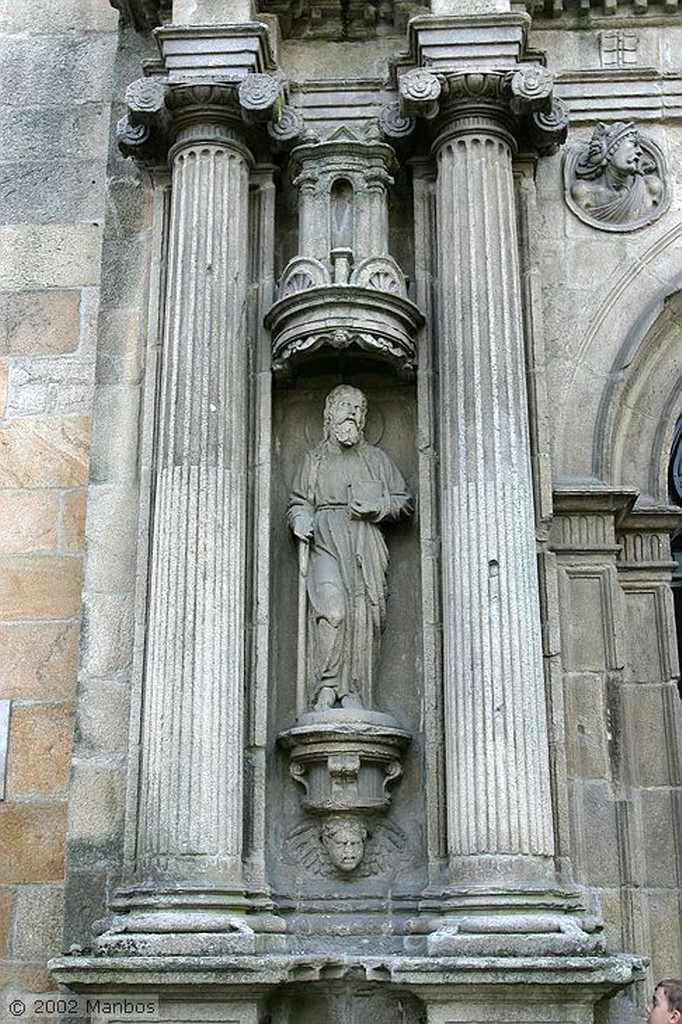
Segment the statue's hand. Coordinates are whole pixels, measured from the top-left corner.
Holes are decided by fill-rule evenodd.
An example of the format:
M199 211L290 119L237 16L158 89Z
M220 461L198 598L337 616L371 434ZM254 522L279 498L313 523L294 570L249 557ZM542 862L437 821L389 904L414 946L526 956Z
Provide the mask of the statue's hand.
M349 502L349 509L351 518L357 519L372 518L378 515L382 512L382 506L380 502L376 502L354 498Z
M307 543L312 539L314 526L312 517L307 514L301 514L296 519L292 525L293 532L298 539Z

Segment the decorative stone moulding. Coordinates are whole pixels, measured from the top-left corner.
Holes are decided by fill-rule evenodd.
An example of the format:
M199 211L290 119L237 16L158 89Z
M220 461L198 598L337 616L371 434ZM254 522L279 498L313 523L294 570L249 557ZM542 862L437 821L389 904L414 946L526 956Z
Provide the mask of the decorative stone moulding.
M465 130L475 134L480 128L479 118L494 115L500 130L505 129L511 145L528 144L542 154L552 152L565 141L568 127L568 113L564 105L553 96L553 74L539 64L529 64L511 69L486 69L468 68L458 71L414 69L404 72L399 80L399 112L406 123L402 130L406 133L408 120L420 117L428 121L442 117L444 124L453 123L460 134ZM390 125L381 129L389 137Z
M306 811L321 814L333 812L371 814L388 810L391 800L389 787L402 776L402 756L412 737L388 714L366 709L304 712L293 727L279 735L278 743L290 752L290 774L303 788L301 803Z
M324 348L340 350L353 347L390 363L396 368L409 372L414 366L416 332L423 322L422 314L407 297L404 275L391 256L370 257L360 261L351 271L352 253L345 249L332 250L330 264L308 257L297 257L289 263L281 280L278 300L267 314L265 322L272 335L273 370L277 373L288 373L295 362Z
M321 843L326 849L333 868L342 875L351 876L363 862L367 836L373 820L388 810L391 800L390 787L403 776L402 757L411 740L410 733L400 727L390 715L372 710L343 708L326 711L311 711L301 714L295 725L278 736L279 745L290 752L290 775L302 788L301 803L304 810L318 818Z
M654 222L668 209L671 197L666 178L664 157L657 145L639 131L633 122L617 122L610 124L598 122L589 140L570 143L564 153L563 169L565 201L572 213L586 224L603 231L624 232L644 227Z
M222 25L165 25L154 32L162 55L163 61L171 81L184 81L206 78L207 72L216 81L239 82L251 73L261 73L274 70L276 66L270 45L268 27L259 21Z

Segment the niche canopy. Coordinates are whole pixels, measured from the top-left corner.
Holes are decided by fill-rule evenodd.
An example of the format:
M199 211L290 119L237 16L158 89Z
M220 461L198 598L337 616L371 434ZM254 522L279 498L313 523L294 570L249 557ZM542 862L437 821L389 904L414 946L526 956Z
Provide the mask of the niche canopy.
M390 363L399 370L410 371L414 364L416 331L424 321L418 309L407 297L406 278L396 261L388 254L388 217L387 188L394 182L390 172L396 159L390 146L380 141L357 138L350 130L341 128L325 141L313 141L297 147L291 155L291 175L300 192L299 254L287 263L279 285L278 298L264 320L272 335L273 371L283 374L290 372L294 363L325 348L340 350L351 348Z

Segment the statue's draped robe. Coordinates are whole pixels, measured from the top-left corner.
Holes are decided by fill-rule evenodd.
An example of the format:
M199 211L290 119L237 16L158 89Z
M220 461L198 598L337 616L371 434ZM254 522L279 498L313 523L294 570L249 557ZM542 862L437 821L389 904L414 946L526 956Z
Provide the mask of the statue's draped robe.
M362 441L357 446L342 448L327 440L306 454L296 475L288 512L289 523L294 528L297 518L309 513L314 523L307 582L309 603L308 654L308 681L312 699L323 685L333 687L339 699L355 693L367 707L372 704L372 677L386 612L388 552L382 531L376 524L384 520L397 519L412 512L411 499L399 470L382 450ZM367 518L353 519L348 511L351 493L378 501L379 511Z
M599 184L574 186L574 197L580 206L593 217L608 223L624 224L640 219L653 207L660 198L662 187L660 179L652 175L632 175L630 187L617 190Z

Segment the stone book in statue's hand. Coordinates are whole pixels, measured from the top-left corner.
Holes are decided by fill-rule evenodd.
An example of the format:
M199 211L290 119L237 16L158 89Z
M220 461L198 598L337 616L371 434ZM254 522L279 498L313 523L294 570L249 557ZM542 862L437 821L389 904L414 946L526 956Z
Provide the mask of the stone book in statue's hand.
M383 482L379 480L367 480L365 481L355 481L348 485L348 502L351 515L358 517L377 514L382 512L384 491Z

